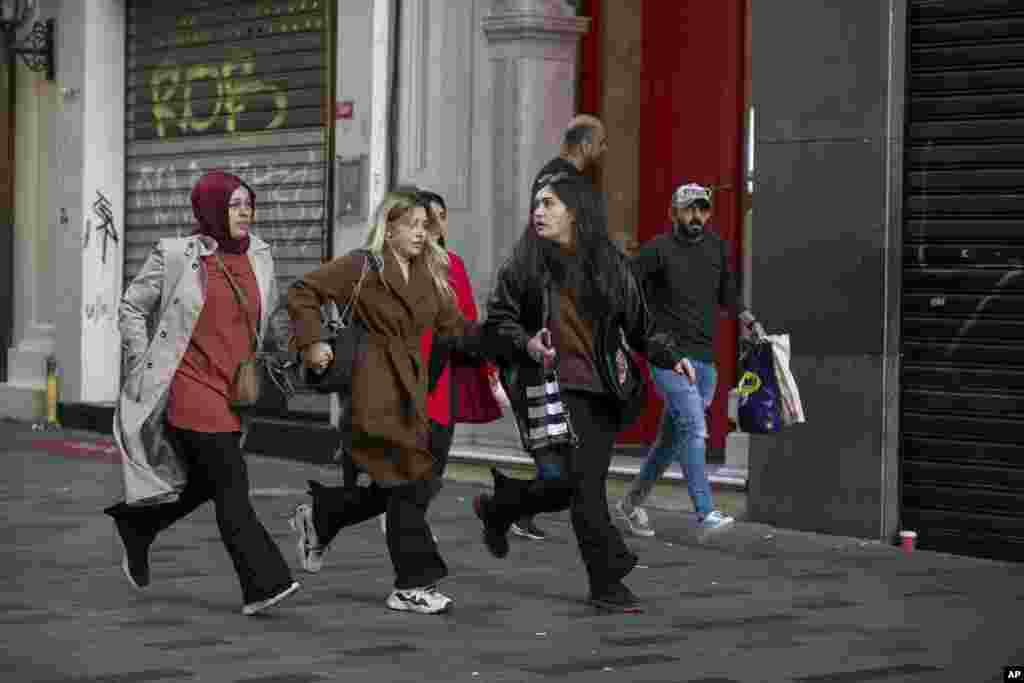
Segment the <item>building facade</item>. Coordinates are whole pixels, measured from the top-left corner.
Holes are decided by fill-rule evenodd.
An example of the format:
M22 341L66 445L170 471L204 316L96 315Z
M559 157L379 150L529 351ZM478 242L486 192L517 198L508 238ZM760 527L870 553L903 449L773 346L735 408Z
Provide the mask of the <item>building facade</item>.
M921 546L1013 558L1024 548L1024 374L1024 306L1016 163L1024 109L1024 15L1008 1L888 0L882 3L777 3L635 0L182 0L38 0L33 20L56 20L56 78L52 81L10 58L3 76L6 167L0 199L0 269L11 275L0 287L0 338L5 348L0 414L29 420L42 415L46 358L56 358L61 378L61 416L67 422L107 430L120 379L117 301L156 238L190 231L189 189L205 169L227 168L246 178L257 191L258 233L273 244L282 287L321 261L360 245L371 208L389 186L414 183L441 193L448 201L452 244L466 262L480 303L524 224L529 180L556 151L564 124L579 110L605 119L611 147L595 180L608 197L611 235L627 252L664 229L673 186L692 180L716 187L715 228L730 241L748 301L769 329L793 335L792 367L806 401L808 423L773 437L730 433L726 397L736 378L736 323L722 319L718 357L721 381L712 413L712 453L748 472L749 518L782 526L890 540L901 527L919 531ZM287 406L267 406L248 444L273 450L273 435L302 438L311 460L323 461L330 444L331 402L321 396L299 395ZM514 453L514 427L507 421L458 429L456 448ZM621 438L624 452L643 449L653 436L660 406L651 391L651 410Z

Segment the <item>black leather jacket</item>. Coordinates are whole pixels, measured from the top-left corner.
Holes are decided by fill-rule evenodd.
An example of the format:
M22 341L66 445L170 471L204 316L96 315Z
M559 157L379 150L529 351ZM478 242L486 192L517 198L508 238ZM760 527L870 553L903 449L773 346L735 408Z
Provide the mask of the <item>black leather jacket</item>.
M539 383L543 368L527 354L527 343L542 327L549 327L558 309L550 304L557 295L550 276L529 280L511 259L500 268L487 307L487 319L483 325L484 345L498 361L501 380L518 420L525 414L525 385ZM622 407L622 426L629 426L644 409L644 377L629 353L630 350L648 354L649 361L659 365L671 363L672 353L665 341L651 340L653 321L648 311L643 294L628 266L623 262L619 280L625 283L622 310L599 321L594 330L595 364L606 392L618 398ZM627 375L624 382L619 383L616 356L621 349L627 360Z

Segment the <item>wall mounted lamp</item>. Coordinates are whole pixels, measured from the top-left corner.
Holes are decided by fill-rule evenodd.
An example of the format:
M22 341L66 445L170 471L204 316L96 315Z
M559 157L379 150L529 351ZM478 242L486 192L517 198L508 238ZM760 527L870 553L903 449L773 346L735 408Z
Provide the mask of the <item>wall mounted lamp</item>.
M49 19L44 22L35 21L31 30L21 41L17 40L16 32L26 21L30 11L35 7L31 0L0 0L0 32L3 36L9 60L15 55L20 55L27 67L34 71L45 71L47 80L53 81L55 77L54 43L55 19Z

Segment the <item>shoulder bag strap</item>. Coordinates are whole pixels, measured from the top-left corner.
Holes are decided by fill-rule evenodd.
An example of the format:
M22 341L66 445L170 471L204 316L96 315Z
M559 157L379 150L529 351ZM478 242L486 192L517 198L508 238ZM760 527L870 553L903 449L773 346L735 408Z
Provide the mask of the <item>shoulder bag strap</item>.
M340 324L347 327L351 322L352 317L354 314L354 307L366 276L370 268L370 260L372 255L368 253L365 257L360 277L344 309L341 313L339 319Z
M225 275L239 305L242 309L248 323L252 337L252 344L254 352L258 351L258 333L252 321L249 311L247 298L242 290L238 287L229 271L226 267L219 252L214 254L220 269Z

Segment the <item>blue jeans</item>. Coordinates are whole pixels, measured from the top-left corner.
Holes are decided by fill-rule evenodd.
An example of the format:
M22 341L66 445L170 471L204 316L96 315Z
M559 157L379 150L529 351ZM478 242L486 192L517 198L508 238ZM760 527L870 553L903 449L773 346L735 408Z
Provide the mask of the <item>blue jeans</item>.
M626 497L625 506L628 511L646 500L656 481L674 461L679 463L685 475L689 494L698 515L702 517L714 510L710 484L706 472L706 441L708 434L705 412L712 402L716 387L717 373L713 363L691 360L697 381L692 385L688 378L671 370L651 366L652 376L658 391L665 403L656 441L647 455L640 472L634 480Z

